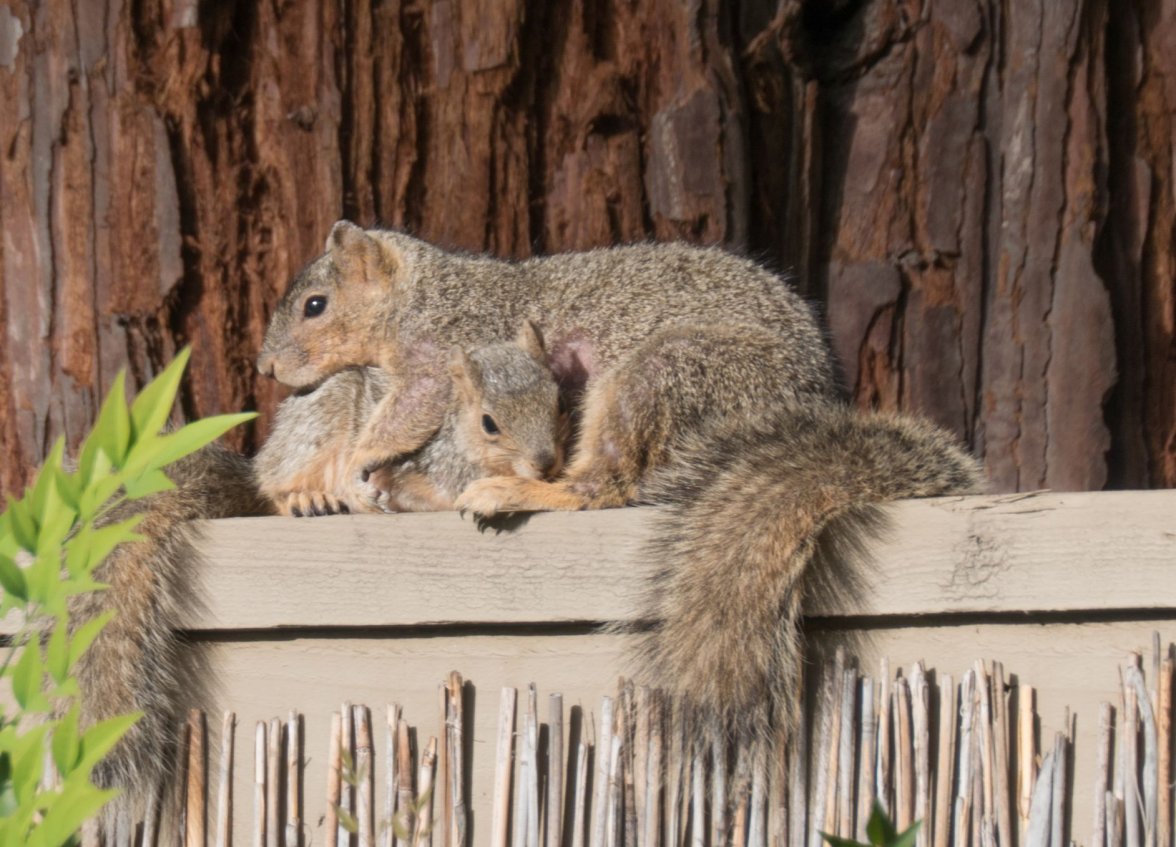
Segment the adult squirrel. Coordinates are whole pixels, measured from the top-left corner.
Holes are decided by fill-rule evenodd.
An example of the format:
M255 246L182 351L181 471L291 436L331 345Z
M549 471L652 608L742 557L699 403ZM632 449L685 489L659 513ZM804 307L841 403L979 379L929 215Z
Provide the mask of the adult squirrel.
M654 628L641 638L638 675L670 690L701 716L703 730L730 736L767 738L774 722L792 720L783 692L799 669L798 617L805 576L816 550L874 504L896 498L974 491L980 482L976 464L943 434L924 422L850 412L836 388L830 353L810 309L781 279L749 261L717 249L673 244L635 245L512 262L448 252L401 233L363 229L342 220L333 227L325 253L298 274L274 312L258 362L259 370L295 387L312 386L343 368L374 365L386 373L389 389L360 433L346 476L360 502L379 502L380 468L418 450L441 423L447 403L444 350L501 340L524 318L536 322L546 336L552 369L566 392L578 399L579 437L566 473L558 481L497 477L475 481L457 499L458 506L484 516L513 511L601 508L640 502L676 502L647 551L659 575L646 610Z
M138 530L146 540L118 547L101 566L95 577L111 586L109 591L80 595L73 601L71 618L76 626L111 609L117 613L77 666L85 721L90 723L136 710L145 714L101 764L95 776L100 785L124 787L126 793L104 813L104 830L112 833L124 808L130 821L143 814L152 792L166 782L183 708L194 703L192 681L201 679L190 652L182 649L174 630L187 622L199 597L196 540L198 519L275 514L279 509L311 515L340 510L347 502L333 470L336 456L346 456L360 427L387 389L387 377L375 368L345 370L327 380L313 392L288 398L279 408L272 435L253 462L215 444L168 467L175 489L120 507L113 520L141 510L145 516ZM418 451L380 469L387 497L376 505L383 511L423 511L453 508L454 499L472 480L492 474L537 477L555 472L562 461L567 422L538 330L525 321L515 340L449 352L450 401L440 429ZM291 479L307 485L301 500L288 494Z
M283 513L299 516L371 511L435 511L453 509L456 497L474 480L492 476L514 476L536 479L554 474L562 464L568 424L539 330L525 320L514 341L488 344L468 350L455 346L447 353L447 406L438 429L420 448L378 468L372 481L380 493L374 500L357 499L345 473L360 432L390 388L391 376L377 367L349 368L331 377L311 393L292 396L282 403L272 432L253 462L261 492Z

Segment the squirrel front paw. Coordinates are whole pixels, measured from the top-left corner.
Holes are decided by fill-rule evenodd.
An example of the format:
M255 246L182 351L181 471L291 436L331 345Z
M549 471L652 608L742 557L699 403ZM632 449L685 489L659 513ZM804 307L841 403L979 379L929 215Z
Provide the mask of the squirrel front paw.
M348 514L351 510L347 503L329 493L320 491L301 491L288 494L276 504L279 514L297 517L323 516L338 514Z

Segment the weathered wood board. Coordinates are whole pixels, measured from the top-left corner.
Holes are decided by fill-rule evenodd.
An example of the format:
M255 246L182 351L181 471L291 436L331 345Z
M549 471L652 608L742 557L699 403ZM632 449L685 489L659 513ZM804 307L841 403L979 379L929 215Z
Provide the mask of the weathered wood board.
M264 518L219 521L210 527L205 545L207 606L190 628L215 630L350 626L414 626L446 623L560 623L628 618L647 568L640 549L657 522L657 509L623 509L591 513L533 515L516 531L477 531L472 521L450 513L398 515L393 517L349 516L296 520ZM869 547L873 561L861 569L857 596L814 596L808 613L818 616L870 616L1176 608L1176 582L1168 578L1176 564L1176 491L1013 495L904 502L888 507L886 536Z

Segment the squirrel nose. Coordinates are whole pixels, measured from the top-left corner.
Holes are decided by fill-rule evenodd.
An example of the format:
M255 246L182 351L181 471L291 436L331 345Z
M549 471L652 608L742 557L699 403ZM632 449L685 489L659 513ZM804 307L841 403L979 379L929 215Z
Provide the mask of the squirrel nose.
M275 367L273 357L263 352L257 359L257 367L259 372L264 376L273 378Z

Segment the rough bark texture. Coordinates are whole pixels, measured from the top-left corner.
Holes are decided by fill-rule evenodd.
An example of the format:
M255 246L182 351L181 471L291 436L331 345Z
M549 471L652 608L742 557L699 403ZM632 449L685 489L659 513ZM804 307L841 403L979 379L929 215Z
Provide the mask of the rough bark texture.
M1176 0L1033 0L1005 4L989 0L648 0L432 0L87 2L0 0L0 491L17 488L59 433L74 445L93 418L102 391L122 366L141 385L184 343L195 350L182 404L187 416L253 407L270 413L280 393L251 366L270 307L299 265L316 253L335 218L398 226L445 245L513 257L653 237L725 243L794 273L803 292L822 303L848 385L859 404L923 411L962 436L983 454L996 490L1176 485L1176 53ZM237 438L246 449L264 435L264 422Z

